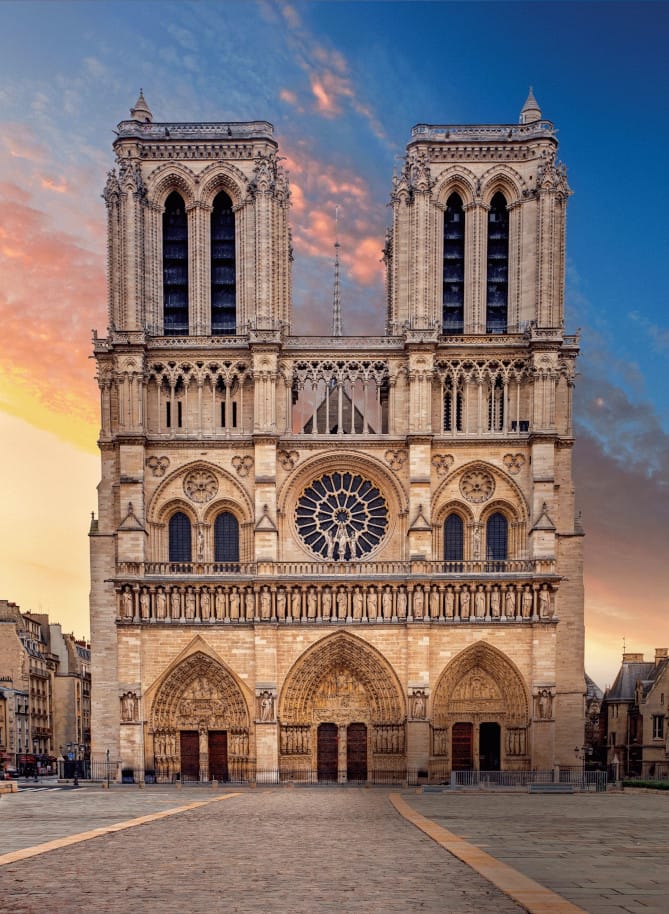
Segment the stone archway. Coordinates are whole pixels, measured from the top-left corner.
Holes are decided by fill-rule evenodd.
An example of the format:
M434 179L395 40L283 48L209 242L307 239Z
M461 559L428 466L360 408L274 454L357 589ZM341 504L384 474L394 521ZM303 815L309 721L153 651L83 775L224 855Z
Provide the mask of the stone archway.
M249 758L250 724L248 708L240 687L232 673L213 658L201 651L196 651L175 666L159 686L152 704L149 722L149 735L152 739L154 765L158 780L172 781L177 775L196 780L226 779L230 776L244 775Z
M484 642L479 642L463 651L445 668L436 686L433 699L432 726L432 755L436 764L447 762L449 767L456 769L468 768L489 770L506 769L518 770L529 767L530 759L528 742L529 708L527 692L522 677L514 663L499 650Z
M372 772L386 772L389 778L406 767L406 707L399 680L387 660L376 650L357 637L342 632L328 636L308 650L296 663L287 678L279 700L280 737L279 760L282 777L302 778L317 772L320 779L336 780L365 780L372 777Z

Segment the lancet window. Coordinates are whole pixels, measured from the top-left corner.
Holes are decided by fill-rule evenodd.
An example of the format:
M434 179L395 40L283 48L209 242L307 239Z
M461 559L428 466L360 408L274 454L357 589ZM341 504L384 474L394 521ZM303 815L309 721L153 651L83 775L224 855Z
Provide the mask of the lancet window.
M452 513L446 518L444 525L444 562L462 562L464 555L464 526L461 518L458 514Z
M507 434L516 433L519 429L525 431L529 429L528 413L529 407L527 382L530 377L530 370L526 361L521 359L493 359L482 360L452 359L438 361L435 367L437 376L441 384L443 412L443 432L451 434L465 433L472 434L498 433Z
M504 427L505 386L501 378L498 376L490 383L488 395L488 431L502 431Z
M509 215L505 198L501 192L496 192L492 199L488 216L487 279L486 308L486 333L507 333L508 295L509 237Z
M177 512L170 517L169 524L169 562L190 562L192 559L192 537L191 524L190 520L186 514L182 512Z
M211 331L213 335L234 335L236 331L236 262L235 239L235 220L232 202L226 193L220 192L214 200L211 218Z
M353 434L381 434L387 432L388 382L388 366L384 361L305 361L296 363L293 370L292 393L292 428L295 433L344 435Z
M232 431L244 431L245 388L250 377L249 363L235 361L198 363L180 361L176 362L157 362L150 365L148 400L151 431L156 432L185 428L203 435L229 435Z
M506 561L508 557L508 522L506 517L500 512L495 512L489 518L486 524L486 557L488 561Z
M462 386L456 383L454 386L445 388L443 401L443 430L449 432L461 432L463 429L463 397Z
M464 279L465 257L465 227L464 212L461 198L457 193L453 193L448 198L444 215L443 262L443 298L442 329L444 334L461 334L464 330Z
M187 335L189 328L188 301L189 297L188 280L188 228L184 201L176 191L167 196L163 217L163 325L165 335Z
M216 563L239 563L239 524L237 519L231 512L223 512L216 517L214 528L214 559Z

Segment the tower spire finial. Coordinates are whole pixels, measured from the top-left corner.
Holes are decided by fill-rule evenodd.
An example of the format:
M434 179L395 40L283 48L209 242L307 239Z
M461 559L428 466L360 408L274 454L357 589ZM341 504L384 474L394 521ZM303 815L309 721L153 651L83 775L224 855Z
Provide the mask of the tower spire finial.
M339 205L335 205L335 241L334 246L335 250L334 271L333 308L332 334L335 338L343 336L343 332L340 297L340 271L339 252L340 244L338 238L338 225Z
M143 89L140 88L139 96L134 106L130 110L132 119L145 123L152 123L152 113L143 95Z
M530 86L527 98L521 110L519 122L522 124L528 124L541 119L542 113L534 95L532 86Z

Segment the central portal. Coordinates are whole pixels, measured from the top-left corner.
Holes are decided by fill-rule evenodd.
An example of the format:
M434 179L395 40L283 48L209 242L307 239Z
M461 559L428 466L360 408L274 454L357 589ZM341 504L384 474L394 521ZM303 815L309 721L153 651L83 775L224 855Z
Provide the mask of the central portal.
M323 723L318 726L317 759L317 771L318 781L332 781L337 782L338 778L338 729L335 723Z

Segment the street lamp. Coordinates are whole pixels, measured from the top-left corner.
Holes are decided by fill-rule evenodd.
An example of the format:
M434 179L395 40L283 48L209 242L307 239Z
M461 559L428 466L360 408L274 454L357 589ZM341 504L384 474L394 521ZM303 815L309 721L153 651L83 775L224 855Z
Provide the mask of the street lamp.
M37 737L33 737L33 747L34 753L33 751L34 757L34 781L37 782L38 778L37 755L39 742Z

